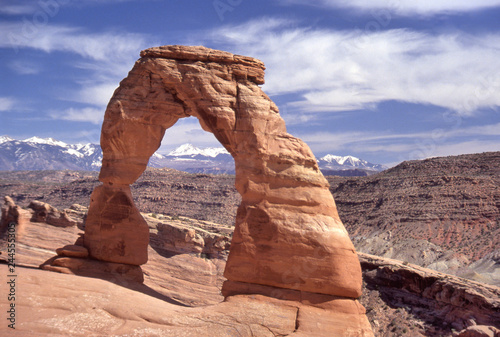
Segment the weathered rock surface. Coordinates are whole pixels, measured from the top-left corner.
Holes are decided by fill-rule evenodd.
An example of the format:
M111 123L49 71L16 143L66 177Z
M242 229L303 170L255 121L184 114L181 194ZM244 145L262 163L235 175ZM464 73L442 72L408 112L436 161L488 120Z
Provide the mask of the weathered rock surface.
M229 251L233 228L230 226L226 226L204 221L198 221L184 217L170 217L156 214L148 215L143 215L150 228L150 243L152 247L158 248L176 254L188 253L199 256L203 253L205 257L216 258L226 257Z
M198 336L202 335L219 336L273 336L278 335L301 336L329 336L333 333L348 336L373 336L362 306L354 300L318 294L284 299L257 294L244 282L248 294L230 296L224 302L220 291L225 260L200 258L192 254L168 255L165 251L149 247L149 262L142 266L144 274L125 269L142 267L64 256L84 252L84 248L66 243L80 240L75 227L56 227L42 223L32 222L27 225L27 236L18 242L17 267L19 294L16 304L17 313L16 330L8 330L5 325L0 326L0 334L18 335L51 336L111 335L116 336ZM62 242L66 242L63 248L58 250L59 256L54 258L41 268L59 272L55 273L20 266L35 266L43 262L53 251L41 247L56 249ZM205 230L212 229L215 234L226 231L224 227L211 223L203 223ZM8 304L6 297L1 297L0 304L1 308ZM144 283L139 279L134 279L133 275L144 275ZM280 289L298 294L298 291ZM151 227L151 235L155 234L155 229ZM187 225L189 219L181 219ZM33 252L45 253L37 256ZM200 306L192 309L186 306Z
M478 325L480 326L472 326L464 330L457 335L457 337L495 337L500 336L500 330L490 326L484 326Z
M22 294L16 302L17 318L15 330L7 328L6 324L0 325L0 335L17 336L144 336L275 336L332 336L329 332L340 333L336 336L370 336L372 332L360 333L358 327L352 325L349 330L338 330L340 324L349 327L350 323L356 321L349 312L332 315L331 311L294 301L284 301L260 295L237 295L219 304L195 308L185 307L165 300L144 286L129 284L127 288L102 280L48 272L32 269L18 268L18 273L23 276ZM8 304L6 296L1 296L0 301L2 308ZM6 272L6 266L0 265L1 273Z
M259 60L201 47L165 46L145 50L127 77L121 83L108 104L102 128L101 145L103 152L103 163L99 178L104 184L94 190L91 204L86 224L85 243L92 257L106 261L133 264L144 263L146 250L144 230L139 219L132 221L127 218L128 207L135 210L131 198L119 197L109 191L123 189L137 180L146 168L149 158L159 147L166 130L180 118L192 116L197 117L203 129L213 134L235 159L236 175L235 185L242 198L236 217L236 223L225 273L228 280L355 298L361 294L361 271L355 250L339 217L326 180L321 173L309 147L299 139L289 135L276 106L258 86L264 83L264 65ZM185 240L197 240L187 232ZM121 218L127 224L115 222L115 218Z
M16 204L11 197L5 195L4 199L4 203L1 208L0 231L0 238L4 238L9 233L14 233L15 236L20 237L24 235L25 228L31 216L31 212L24 210ZM14 223L15 229L11 228Z
M149 239L149 231L148 226L133 203L129 185L118 185L104 184L95 188L91 196L91 200L88 214L86 219L85 226L84 245L89 251L90 256L97 259L110 262L140 265L147 262L147 250Z
M77 245L67 245L63 247L56 249L56 252L58 256L71 257L83 258L87 258L89 255L88 251L85 247Z
M460 331L476 325L485 325L492 331L500 327L500 287L487 285L453 276L447 275L425 268L395 260L378 257L369 254L359 253L360 261L363 269L364 281L369 289L376 290L385 301L392 307L403 308L428 326L427 335L431 336L450 335L453 330ZM367 301L363 301L368 311L368 317L373 316L369 312L381 309L375 308ZM381 336L393 336L387 333L387 327L379 331L374 327L375 332L379 332Z
M69 227L73 226L82 225L82 223L74 219L65 211L60 211L47 203L35 200L30 203L28 207L33 210L33 213L31 221L38 222L43 222L54 226L65 227Z

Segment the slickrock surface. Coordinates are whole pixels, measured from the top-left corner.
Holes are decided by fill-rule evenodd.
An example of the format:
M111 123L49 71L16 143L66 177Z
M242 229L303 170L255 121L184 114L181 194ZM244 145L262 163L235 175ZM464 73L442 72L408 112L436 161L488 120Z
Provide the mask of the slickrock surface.
M15 331L8 330L5 325L0 325L0 335L65 336L235 336L329 336L333 333L340 336L372 336L371 329L364 324L365 320L364 308L357 302L347 298L330 298L324 301L324 295L316 294L286 300L258 294L247 287L247 294L230 296L225 301L220 292L223 280L224 259L209 259L198 257L194 254L176 254L161 248L161 237L157 237L157 225L178 227L180 223L200 233L204 231L211 237L224 237L228 230L225 226L183 218L171 220L167 216L157 215L153 217L144 215L151 227L152 244L149 248L149 262L142 266L144 273L144 282L128 277L123 277L122 271L103 268L104 262L64 256L84 252L82 248L69 244L80 241L78 227L58 227L31 221L26 227L26 233L17 243L16 255L18 282L16 305L17 314ZM83 270L76 269L82 276L86 271L92 278L51 272L33 268L52 257L56 248L62 246L55 261L62 261L54 267L64 268L67 263L84 263ZM9 303L4 295L0 300L1 309ZM0 265L3 275L7 274L6 265ZM67 273L75 272L75 268L71 265ZM1 292L7 283L2 282ZM74 209L83 209L74 205Z
M264 83L264 64L258 60L202 47L164 46L145 50L127 77L121 83L108 104L102 128L101 139L103 162L99 179L104 184L94 189L85 228L84 243L91 257L104 261L137 265L146 263L147 230L131 200L129 185L135 182L145 170L149 159L159 147L166 130L180 118L192 116L197 117L203 129L213 134L235 159L235 185L242 198L236 217L236 223L225 273L229 280L350 298L355 299L361 294L361 271L355 250L339 218L327 181L320 172L314 156L306 144L288 133L276 106L258 86ZM184 233L185 239L191 242L197 238L193 233Z
M104 280L94 279L30 269L18 268L18 272L22 277L22 284L17 301L17 321L15 330L8 329L5 324L0 325L0 335L17 336L183 336L302 336L331 336L317 332L326 328L335 336L369 336L370 334L360 334L358 326L352 326L350 331L345 329L349 322L355 322L354 314L340 313L333 315L329 311L311 306L305 306L299 302L278 300L260 295L238 295L216 305L193 308L180 306L148 294L145 288L128 289ZM7 303L3 296L0 300L3 309ZM6 273L6 266L2 265L0 269L2 274ZM341 323L344 329L339 330Z

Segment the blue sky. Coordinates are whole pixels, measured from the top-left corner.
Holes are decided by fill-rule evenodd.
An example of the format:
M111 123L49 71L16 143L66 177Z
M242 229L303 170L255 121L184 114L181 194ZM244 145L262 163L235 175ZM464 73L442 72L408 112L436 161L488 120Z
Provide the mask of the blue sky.
M173 44L200 45L258 58L266 63L266 83L262 88L277 104L291 134L306 141L318 157L325 154L352 155L376 163L393 165L404 160L500 150L500 0L436 0L432 1L382 0L207 0L203 1L117 0L0 0L0 134L23 140L32 136L50 137L70 143L99 142L100 128L106 105L114 90L132 67L141 50L152 46ZM219 146L213 136L201 130L196 119L188 118L180 121L166 133L160 153L165 153L186 141L201 146Z

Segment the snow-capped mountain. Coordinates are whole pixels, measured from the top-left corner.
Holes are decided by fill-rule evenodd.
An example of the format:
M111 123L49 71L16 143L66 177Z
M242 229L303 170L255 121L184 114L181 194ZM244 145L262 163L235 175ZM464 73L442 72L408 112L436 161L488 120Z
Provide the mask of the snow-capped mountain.
M388 168L384 166L379 164L373 164L355 157L351 156L339 156L328 154L318 159L318 165L322 171L333 170L333 171L340 170L347 170L358 169L370 171L381 171Z
M102 157L102 152L100 146L95 144L69 144L50 138L45 138L33 137L23 140L16 140L6 136L0 136L0 170L61 170L65 169L80 170L99 170L101 165Z
M57 146L64 147L68 147L68 144L65 143L60 141L55 140L52 138L40 138L36 136L29 138L22 141L22 142L36 144L41 144Z
M224 148L220 147L218 148L210 147L202 149L196 147L191 144L187 143L180 146L174 150L170 152L167 156L176 157L189 157L193 158L197 156L209 157L214 158L221 154L225 154L229 155L229 152Z
M6 136L0 136L0 170L62 170L66 169L77 170L100 170L102 158L102 151L99 145L90 143L84 144L69 144L50 138L33 137L23 140L16 140ZM183 144L167 154L163 155L156 153L150 158L149 166L159 168L167 167L192 173L221 173L234 174L235 165L232 157L224 147L199 148L191 144ZM370 163L352 156L344 156L327 155L318 159L319 168L326 174L345 175L364 175L384 170L384 166Z
M221 147L215 148L211 147L205 148L200 148L188 143L182 145L165 155L154 155L150 160L149 165L153 167L167 167L192 173L219 173L234 174L235 170L234 160L227 150Z
M234 160L227 150L221 147L217 148L199 148L191 144L183 144L166 155L150 159L150 165L156 167L168 167L193 173L225 173L234 174ZM320 168L325 174L336 175L366 175L378 172L387 168L383 165L373 164L352 156L338 156L329 154L317 159Z
M14 140L14 139L11 138L7 136L0 136L0 144L2 144L2 143Z

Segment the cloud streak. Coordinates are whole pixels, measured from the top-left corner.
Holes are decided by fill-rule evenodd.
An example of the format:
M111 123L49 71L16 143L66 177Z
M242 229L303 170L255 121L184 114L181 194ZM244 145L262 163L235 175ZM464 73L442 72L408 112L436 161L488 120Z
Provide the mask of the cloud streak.
M423 159L437 156L456 155L466 153L475 153L487 151L499 151L498 139L500 135L500 123L488 125L463 127L455 126L448 129L434 129L422 132L400 133L395 133L379 131L362 132L358 131L301 133L296 134L307 142L315 153L338 151L350 153L368 152L375 156L378 154L399 156L399 162L405 160ZM390 166L392 163L384 163Z
M78 27L63 26L44 24L38 24L25 20L13 22L4 22L0 23L0 29L3 33L0 37L0 48L10 48L16 51L22 48L30 48L43 51L48 53L55 52L68 52L76 54L84 58L100 61L108 60L111 58L120 60L126 55L133 53L137 54L146 44L144 36L139 34L106 32L98 33L89 33Z
M283 0L282 2L286 4L299 4L313 6L319 6L327 8L344 8L370 12L376 10L387 10L402 16L415 16L413 15L430 16L440 14L451 14L460 13L483 10L498 7L500 7L500 0L479 0L475 1L463 0L441 0L437 1L423 0L419 1L401 0L308 0Z
M104 110L99 108L89 107L83 108L70 108L66 110L58 112L52 112L49 116L54 119L67 120L65 121L88 122L98 125L98 124L102 123L104 114Z
M397 29L375 32L359 30L337 30L300 27L294 22L283 20L266 18L235 26L227 26L214 31L211 38L235 52L258 57L266 63L267 68L265 90L272 95L296 93L299 98L289 105L301 111L315 112L342 111L372 108L382 102L392 100L438 106L468 115L479 109L500 107L500 96L495 94L500 88L500 60L497 55L500 45L500 34L478 36L461 32L437 34L432 34L404 29Z
M95 33L87 32L84 28L46 24L38 24L25 20L13 22L0 22L0 29L3 33L0 37L0 48L8 48L14 51L22 49L35 49L49 54L53 53L73 55L70 66L88 72L87 80L75 79L75 83L80 84L80 89L68 88L61 88L59 100L88 104L85 108L75 107L49 114L50 118L93 123L98 124L102 118L103 112L114 90L138 57L140 51L149 45L147 41L148 37L138 34L111 31ZM15 61L10 64L11 69L20 74L35 74L41 71L40 67L31 64Z

